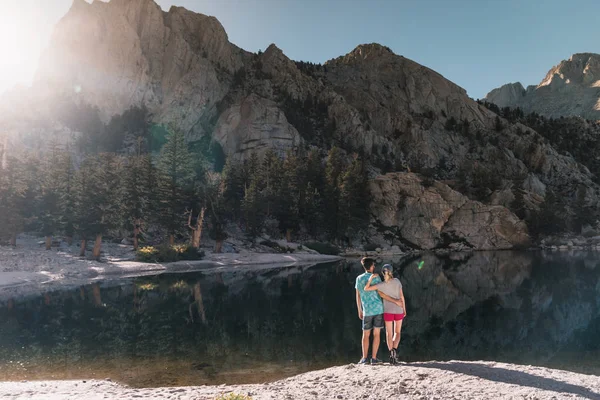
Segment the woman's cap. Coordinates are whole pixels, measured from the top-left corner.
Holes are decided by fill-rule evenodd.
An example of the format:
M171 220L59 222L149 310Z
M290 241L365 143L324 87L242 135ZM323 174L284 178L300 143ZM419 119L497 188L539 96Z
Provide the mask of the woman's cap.
M386 272L387 271L391 273L393 272L393 267L389 264L384 264L382 268L382 272Z

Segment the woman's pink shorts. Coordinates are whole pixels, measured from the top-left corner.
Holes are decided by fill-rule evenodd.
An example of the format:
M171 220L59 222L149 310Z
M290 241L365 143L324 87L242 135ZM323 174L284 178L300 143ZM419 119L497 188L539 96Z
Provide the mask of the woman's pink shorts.
M384 321L388 322L395 321L399 321L404 319L405 314L400 314L384 313Z

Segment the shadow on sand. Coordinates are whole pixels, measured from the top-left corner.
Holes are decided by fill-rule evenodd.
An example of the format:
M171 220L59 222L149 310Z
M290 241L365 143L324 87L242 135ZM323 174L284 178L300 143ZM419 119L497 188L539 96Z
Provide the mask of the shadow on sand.
M596 392L584 387L579 386L553 379L538 376L523 372L471 362L449 362L445 363L437 362L426 362L412 365L425 368L432 368L451 371L457 373L474 376L487 380L517 385L522 386L526 386L555 392L572 394L595 400L600 400L600 392Z

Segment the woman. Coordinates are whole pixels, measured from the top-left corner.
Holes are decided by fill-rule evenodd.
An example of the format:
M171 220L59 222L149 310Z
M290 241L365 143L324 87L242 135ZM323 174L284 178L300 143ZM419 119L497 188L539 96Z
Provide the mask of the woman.
M375 285L371 285L371 281L378 274L372 274L364 289L366 291L379 291L395 299L399 300L398 304L390 301L384 300L384 317L386 332L386 340L390 354L390 361L393 365L398 362L397 355L397 349L400 341L402 322L406 315L406 310L401 281L393 276L393 267L386 263L382 268L382 272L384 281Z

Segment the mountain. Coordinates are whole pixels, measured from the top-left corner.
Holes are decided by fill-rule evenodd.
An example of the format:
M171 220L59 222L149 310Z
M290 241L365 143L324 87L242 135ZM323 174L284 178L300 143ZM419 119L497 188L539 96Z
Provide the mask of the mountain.
M563 116L579 116L586 119L595 120L600 120L600 54L588 53L573 54L569 60L564 60L550 70L538 86L528 86L526 90L521 83L512 83L493 90L486 95L485 100L501 107L518 107L527 113L535 112L546 117L557 118Z
M51 129L57 135L83 137L99 130L100 121L105 124L134 107L144 107L154 124L170 124L184 132L189 143L218 143L227 157L242 160L273 147L280 153L311 147L326 150L336 145L349 157L356 153L371 163L371 240L385 245L395 242L418 248L443 247L458 243L477 249L522 246L529 244L528 228L521 219L539 212L549 191L566 202L563 217L575 214L574 201L580 197L587 207L597 207L600 191L592 173L569 154L560 154L545 138L523 123L513 123L466 96L466 91L434 71L376 44L361 44L349 53L320 65L291 60L273 44L263 52L251 54L230 43L222 25L215 19L176 6L165 12L152 0L113 0L108 3L77 1L57 25L49 47L42 57L33 87L19 97L27 100L0 102L0 108L13 110L0 115L13 137L22 138L24 133L39 132L28 144L40 147ZM501 92L508 98L521 96L519 86ZM553 88L559 80L553 74L546 86Z

